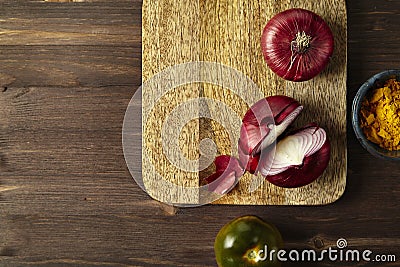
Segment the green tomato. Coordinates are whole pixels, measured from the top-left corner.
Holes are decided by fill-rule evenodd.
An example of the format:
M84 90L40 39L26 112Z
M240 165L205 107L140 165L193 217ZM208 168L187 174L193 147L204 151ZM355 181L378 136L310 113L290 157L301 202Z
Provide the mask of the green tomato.
M250 267L255 266L278 267L282 265L277 258L277 253L283 246L283 241L280 233L276 227L255 216L243 216L231 221L222 228L217 235L215 240L214 247L216 259L219 267Z

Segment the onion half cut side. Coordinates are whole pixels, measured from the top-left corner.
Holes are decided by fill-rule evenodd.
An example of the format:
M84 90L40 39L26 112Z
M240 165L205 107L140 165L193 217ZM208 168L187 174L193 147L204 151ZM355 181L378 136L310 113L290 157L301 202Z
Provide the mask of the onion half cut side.
M271 183L278 186L288 188L300 187L309 184L318 178L324 171L328 165L330 158L330 143L327 137L326 131L315 124L311 124L301 129L295 133L284 138L277 143L275 153L263 154L259 162L259 171Z

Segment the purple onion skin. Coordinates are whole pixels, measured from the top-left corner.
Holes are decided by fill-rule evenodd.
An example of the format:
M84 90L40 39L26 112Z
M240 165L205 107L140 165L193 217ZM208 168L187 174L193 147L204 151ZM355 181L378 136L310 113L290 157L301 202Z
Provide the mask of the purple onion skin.
M291 97L290 97L283 95L273 95L275 96L270 96L266 98L272 113L274 117L275 124L278 125L285 119L287 115L291 113L294 110L301 105L298 101Z
M311 183L321 176L324 171L327 167L330 159L330 143L328 139L326 139L325 143L317 152L310 156L305 158L301 166L294 166L283 172L275 175L270 176L266 176L266 179L273 184L280 187L287 188L295 188L307 185Z
M272 71L281 77L287 80L298 82L309 80L319 74L327 65L333 53L334 47L334 38L331 30L324 20L320 16L308 10L295 8L286 10L274 16L267 24L264 29L261 40L261 46L265 61ZM292 43L296 38L296 33L301 33L304 31L311 38L309 46L305 51L301 52L293 48Z

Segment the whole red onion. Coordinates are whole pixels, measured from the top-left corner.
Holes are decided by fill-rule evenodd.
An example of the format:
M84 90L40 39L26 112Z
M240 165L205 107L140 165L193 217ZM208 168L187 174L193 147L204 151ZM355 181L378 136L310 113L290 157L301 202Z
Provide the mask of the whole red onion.
M261 40L261 46L265 61L272 71L284 79L297 82L309 80L321 72L327 65L333 52L334 46L334 38L331 30L324 20L318 15L308 10L298 8L294 8L283 11L274 16L267 24L264 29Z

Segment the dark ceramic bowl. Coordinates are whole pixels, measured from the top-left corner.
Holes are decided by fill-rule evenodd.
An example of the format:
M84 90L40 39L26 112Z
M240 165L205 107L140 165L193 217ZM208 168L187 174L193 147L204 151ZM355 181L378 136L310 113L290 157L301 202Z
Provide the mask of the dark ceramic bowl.
M362 102L367 93L372 90L382 87L387 80L391 78L395 78L400 82L400 70L388 70L379 73L375 75L365 82L359 89L353 101L352 108L352 125L356 135L362 146L369 152L376 157L391 160L395 160L400 161L400 151L389 151L380 147L376 144L368 140L364 134L360 126L360 111Z

